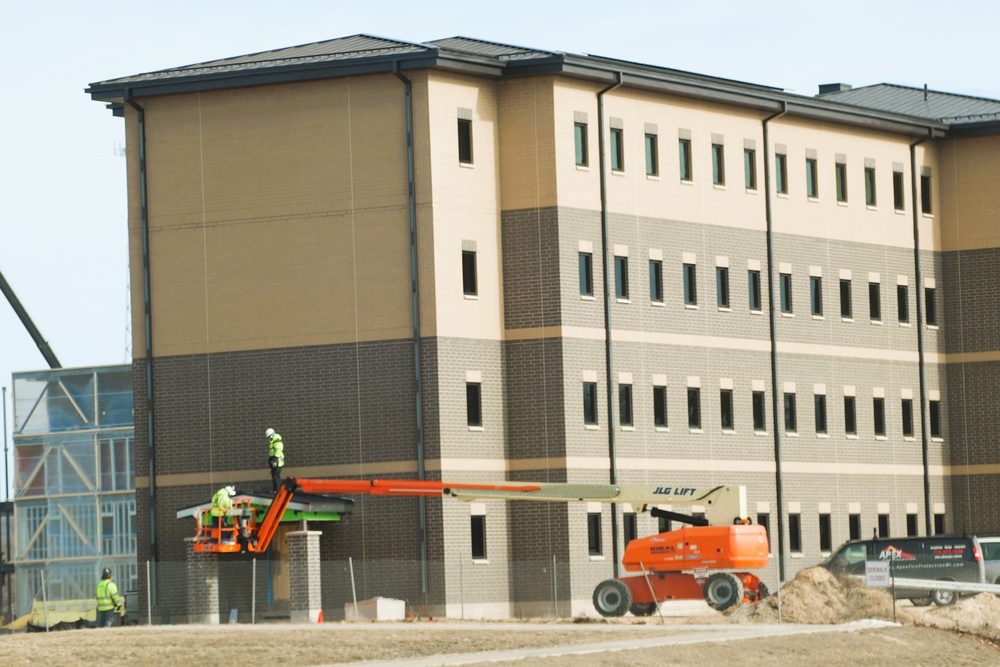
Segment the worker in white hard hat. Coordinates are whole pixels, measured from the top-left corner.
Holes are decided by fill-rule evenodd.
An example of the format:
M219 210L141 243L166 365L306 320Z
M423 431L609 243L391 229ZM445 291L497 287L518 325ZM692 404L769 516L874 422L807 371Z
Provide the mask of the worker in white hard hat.
M276 432L273 428L269 428L264 432L269 444L268 462L270 470L272 483L272 490L276 494L281 483L282 473L285 461L284 456L284 444L281 435Z
M232 498L236 493L235 487L231 485L227 485L216 492L212 499L212 506L209 513L214 517L217 517L218 527L222 529L228 526L232 526L232 521L227 515L233 504ZM223 530L221 542L225 543L230 542L235 542L235 533L231 530Z

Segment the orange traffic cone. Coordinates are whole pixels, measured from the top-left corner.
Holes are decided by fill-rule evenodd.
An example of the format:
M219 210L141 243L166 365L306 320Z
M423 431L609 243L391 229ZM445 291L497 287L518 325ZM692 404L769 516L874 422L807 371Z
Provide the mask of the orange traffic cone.
M317 623L323 623L324 621L323 611L321 610L320 609L318 616Z

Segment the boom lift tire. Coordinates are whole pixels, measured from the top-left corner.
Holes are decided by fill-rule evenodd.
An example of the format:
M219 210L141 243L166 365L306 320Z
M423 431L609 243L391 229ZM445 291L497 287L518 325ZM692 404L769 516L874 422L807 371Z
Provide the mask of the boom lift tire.
M632 594L630 588L623 582L616 579L602 581L595 589L593 595L593 603L598 612L605 617L621 617L632 607Z
M703 590L703 596L707 604L715 610L722 611L742 601L744 594L744 589L742 581L732 573L724 572L717 572L708 577Z
M639 617L651 616L655 613L657 606L655 602L650 603L633 603L630 607L630 611L634 616Z

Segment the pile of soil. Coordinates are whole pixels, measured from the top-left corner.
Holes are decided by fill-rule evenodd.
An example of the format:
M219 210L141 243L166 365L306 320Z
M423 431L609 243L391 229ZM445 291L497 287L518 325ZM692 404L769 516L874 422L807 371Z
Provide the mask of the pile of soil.
M1000 596L990 593L980 593L974 596L960 599L956 604L943 607L930 607L922 612L912 608L904 610L905 621L914 625L952 630L974 634L994 640L1000 640Z

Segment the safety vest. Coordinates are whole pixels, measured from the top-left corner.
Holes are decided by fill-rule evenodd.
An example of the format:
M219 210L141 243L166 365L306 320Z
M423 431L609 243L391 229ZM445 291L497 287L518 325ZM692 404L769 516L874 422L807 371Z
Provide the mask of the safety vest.
M212 503L211 514L214 516L220 516L226 514L226 511L232 507L232 501L231 497L225 488L221 488L212 498Z
M119 594L117 585L110 579L101 579L97 585L96 591L97 607L97 611L106 611L113 610L120 602L121 598Z
M269 457L276 457L278 460L278 467L284 467L284 445L280 434L274 433L269 439Z

